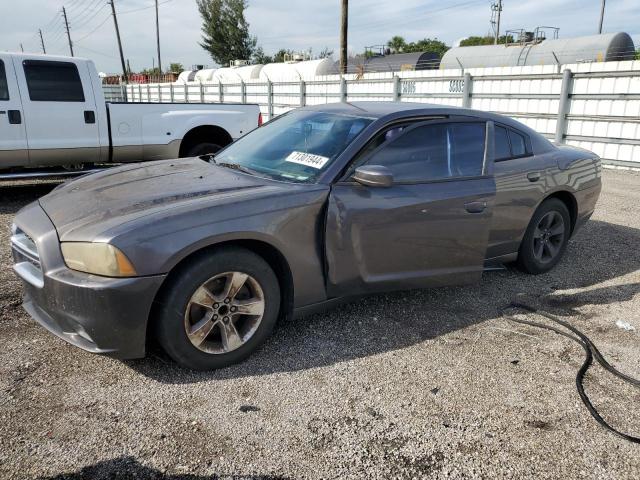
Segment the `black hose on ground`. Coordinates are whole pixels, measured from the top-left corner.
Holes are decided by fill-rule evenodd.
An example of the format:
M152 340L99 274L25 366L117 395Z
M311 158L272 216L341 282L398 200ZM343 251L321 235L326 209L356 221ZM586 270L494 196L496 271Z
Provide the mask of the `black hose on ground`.
M617 370L606 360L588 337L571 325L555 316L520 302L513 302L500 310L501 315L511 321L526 325L549 330L566 337L581 345L585 352L585 359L576 376L576 386L581 399L594 419L603 427L618 436L630 442L640 444L640 437L630 435L617 430L604 420L591 402L585 391L583 384L586 373L592 364L594 358L605 370L633 386L640 387L640 381ZM555 327L541 323L516 318L505 313L509 309L519 309L540 315L560 325L573 333L574 335Z

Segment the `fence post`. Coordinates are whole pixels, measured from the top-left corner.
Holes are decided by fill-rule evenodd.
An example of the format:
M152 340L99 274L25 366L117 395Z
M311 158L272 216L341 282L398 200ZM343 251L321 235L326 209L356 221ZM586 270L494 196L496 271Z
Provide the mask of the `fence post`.
M247 103L247 99L246 82L245 84L244 80L241 80L240 86L241 88L241 103L245 104Z
M400 101L401 97L401 81L400 77L394 74L393 79L393 100L396 101Z
M189 102L188 95L189 94L188 85L186 82L184 85L184 102L187 103Z
M300 100L299 98L300 104L300 106L303 107L306 105L306 82L302 79L300 79L299 90Z
M146 90L148 91L146 91L147 97L147 102L150 102L151 97L150 96L150 84L145 85L147 86Z
M220 80L218 84L219 86L219 102L222 103L224 102L224 87L222 82Z
M563 73L561 91L560 95L556 129L555 138L555 142L560 144L565 142L565 139L567 127L567 115L569 114L573 83L573 72L569 69L565 69Z
M273 86L271 81L267 79L267 89L268 111L268 118L270 121L273 117L273 110L274 112L273 103Z
M174 101L174 87L172 82L170 85L170 102L173 103Z
M200 103L205 103L204 100L204 85L201 83L199 83L199 91Z
M347 84L346 79L342 76L340 80L340 94L341 102L347 102L347 97L348 99L347 92Z
M161 103L162 103L162 88L160 83L159 82L157 87L158 89L158 102Z
M141 84L138 84L138 101L141 102L142 102L142 88Z
M462 106L465 108L471 108L472 102L472 77L468 72L464 74L462 98Z
M122 101L127 102L128 102L128 98L126 85L122 84L120 85L121 91L121 95Z

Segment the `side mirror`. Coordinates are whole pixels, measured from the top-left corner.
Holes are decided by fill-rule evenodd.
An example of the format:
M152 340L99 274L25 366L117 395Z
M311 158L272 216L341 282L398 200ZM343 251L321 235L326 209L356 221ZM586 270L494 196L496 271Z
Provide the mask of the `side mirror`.
M357 182L365 186L378 187L390 187L393 183L393 175L387 167L375 165L368 166L363 166L356 168L352 178Z

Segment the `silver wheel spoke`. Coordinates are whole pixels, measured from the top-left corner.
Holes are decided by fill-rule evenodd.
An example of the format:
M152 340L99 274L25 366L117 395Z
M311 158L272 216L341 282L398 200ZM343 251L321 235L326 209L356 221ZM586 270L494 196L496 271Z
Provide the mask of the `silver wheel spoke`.
M547 245L547 249L551 258L554 258L557 253L559 249L558 246L554 245L552 242L548 242Z
M231 320L225 322L220 321L218 324L220 328L222 344L223 349L225 352L236 349L242 345L243 341Z
M210 307L215 303L215 299L212 293L205 287L201 286L194 294L191 299L191 303L195 303L204 307Z
M550 232L552 236L556 236L560 235L564 233L564 226L562 223L558 222L558 224L550 229Z
M537 242L534 242L534 257L540 260L542 259L544 244L541 240Z
M197 346L201 345L205 341L207 337L211 332L215 324L216 323L212 320L213 312L207 312L203 319L198 322L192 326L191 330L188 332L188 336L192 343Z
M223 299L228 298L233 300L237 294L244 285L249 275L243 273L237 272L232 272L227 278L224 288L219 297L222 301Z
M254 299L235 301L231 305L236 309L234 313L238 314L254 316L258 316L263 315L264 311L264 301L259 299Z

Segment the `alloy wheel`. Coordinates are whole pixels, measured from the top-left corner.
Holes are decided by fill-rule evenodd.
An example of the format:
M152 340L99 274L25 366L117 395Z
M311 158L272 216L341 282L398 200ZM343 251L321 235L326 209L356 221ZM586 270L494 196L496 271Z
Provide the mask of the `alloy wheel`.
M533 256L540 263L545 264L554 260L559 254L562 248L566 232L564 219L560 213L556 211L548 211L540 220L534 231L533 238Z
M193 346L204 352L212 354L223 354L235 350L245 344L251 338L258 328L262 320L265 309L264 293L256 279L246 273L234 271L219 274L204 282L192 295L187 305L184 316L184 325L186 334Z

